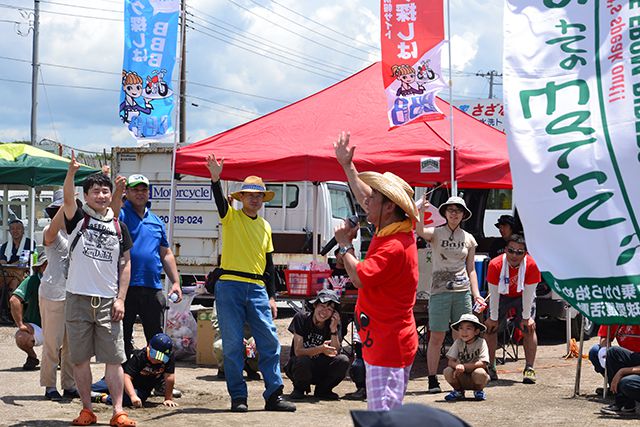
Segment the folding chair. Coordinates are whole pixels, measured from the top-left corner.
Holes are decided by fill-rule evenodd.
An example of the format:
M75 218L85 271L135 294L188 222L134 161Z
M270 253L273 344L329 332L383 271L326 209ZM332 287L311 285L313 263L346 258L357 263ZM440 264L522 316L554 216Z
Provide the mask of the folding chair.
M512 308L507 314L506 324L502 331L498 331L498 350L502 350L502 357L496 357L496 363L505 364L507 360L507 356L511 358L512 361L519 361L519 344L522 339L521 331L516 327L515 318L515 309Z

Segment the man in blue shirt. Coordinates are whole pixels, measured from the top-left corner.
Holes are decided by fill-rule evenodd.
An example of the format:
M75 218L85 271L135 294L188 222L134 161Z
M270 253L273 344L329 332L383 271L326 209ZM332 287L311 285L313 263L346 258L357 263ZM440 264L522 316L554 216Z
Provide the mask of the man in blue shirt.
M125 302L125 315L123 321L123 330L126 356L128 360L134 350L132 340L133 325L138 314L141 319L147 344L155 334L163 332L164 314L166 303L160 274L164 270L172 284L169 294L177 292L179 302L182 297L175 257L168 243L164 224L160 218L150 211L149 192L149 181L145 176L138 174L129 176L126 185L126 199L120 211L119 218L128 227L133 243L131 251L131 278Z

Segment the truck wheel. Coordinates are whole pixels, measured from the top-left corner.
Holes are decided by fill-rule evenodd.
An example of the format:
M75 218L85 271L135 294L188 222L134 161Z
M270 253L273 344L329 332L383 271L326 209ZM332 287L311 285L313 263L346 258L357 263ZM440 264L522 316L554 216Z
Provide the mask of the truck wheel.
M580 329L583 315L579 314L571 320L571 334L574 339L579 340L580 336ZM598 326L588 318L585 318L584 325L584 339L586 340L590 338L595 335Z

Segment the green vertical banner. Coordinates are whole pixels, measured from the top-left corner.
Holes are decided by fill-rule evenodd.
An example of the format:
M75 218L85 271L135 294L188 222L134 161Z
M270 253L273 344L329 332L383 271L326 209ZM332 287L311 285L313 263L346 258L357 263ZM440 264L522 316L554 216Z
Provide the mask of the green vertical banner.
M576 309L598 324L640 324L640 227L638 217L640 210L640 0L548 0L530 1L507 0L505 4L504 77L507 132L515 201L526 229L527 244L547 282Z

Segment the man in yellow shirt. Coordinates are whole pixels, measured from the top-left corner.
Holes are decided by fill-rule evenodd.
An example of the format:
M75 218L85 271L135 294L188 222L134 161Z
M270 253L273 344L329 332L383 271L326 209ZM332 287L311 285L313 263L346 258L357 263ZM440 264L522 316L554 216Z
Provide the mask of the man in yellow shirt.
M246 321L250 326L260 356L259 367L265 382L265 411L296 411L295 405L282 399L283 383L280 368L280 346L273 318L277 315L274 280L275 272L272 257L273 247L270 224L258 214L263 204L274 197L273 191L267 191L260 177L248 176L243 183L240 191L231 194L232 198L242 203L242 209L235 209L229 205L222 191L220 181L224 160L217 161L213 153L207 159L212 181L212 189L222 226L222 244L221 267L225 272L218 280L215 286L216 305L223 345L225 376L228 391L231 397L231 412L247 412L247 387L243 375L245 345L243 341L243 327Z

